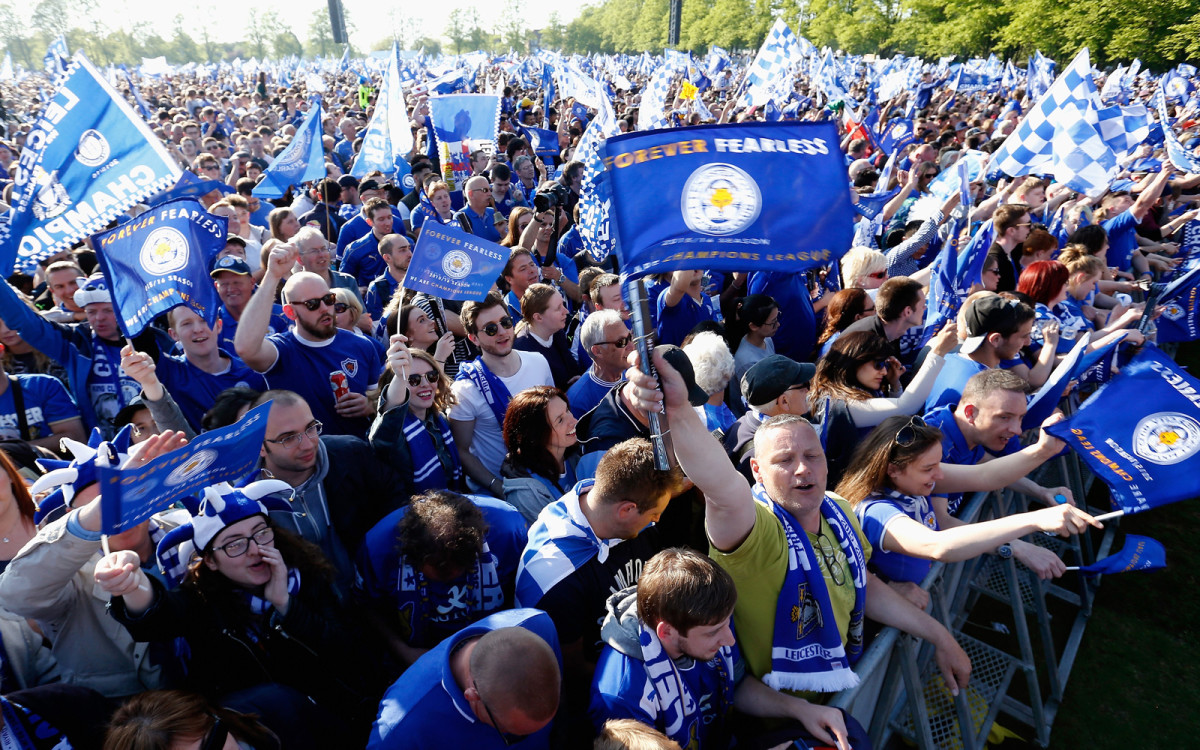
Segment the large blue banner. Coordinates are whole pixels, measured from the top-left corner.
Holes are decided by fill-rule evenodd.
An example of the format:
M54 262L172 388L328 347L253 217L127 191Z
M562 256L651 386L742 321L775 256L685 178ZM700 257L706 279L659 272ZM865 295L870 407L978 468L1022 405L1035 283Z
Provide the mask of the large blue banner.
M484 147L493 148L497 137L501 100L499 96L478 94L459 94L430 97L430 109L442 172L452 192L463 188L463 184L471 175L469 156L473 151Z
M509 249L462 231L456 224L440 225L434 222L426 222L422 227L402 287L443 299L482 301L501 273L509 256Z
M1200 221L1192 221L1184 226L1180 255L1186 263L1177 270L1174 278L1166 286L1158 298L1158 304L1162 306L1163 312L1156 321L1158 342L1179 342L1200 339Z
M401 177L397 169L402 163L407 173L407 156L413 147L413 139L400 78L398 44L393 43L372 118L363 134L362 147L351 169L351 175L361 178L374 169L391 178Z
M181 498L194 494L203 488L222 481L234 483L248 475L256 466L265 436L268 415L272 401L253 409L232 425L204 433L182 448L158 457L144 466L126 469L99 467L98 473L101 490L101 520L104 533L115 534L137 525Z
M91 237L98 259L111 288L114 310L123 333L130 338L138 335L156 317L179 305L185 305L204 318L210 327L215 324L220 300L208 274L215 255L224 247L227 234L228 219L208 213L198 201L186 198L158 205L125 224Z
M834 261L851 247L853 210L835 124L786 122L733 124L630 133L609 138L603 146L603 161L612 193L613 213L623 274L628 278L679 269L799 271Z
M0 245L3 249L3 276L15 270L29 271L39 261L104 228L114 218L149 195L171 186L180 176L179 166L119 92L115 91L81 54L72 61L66 76L29 133L18 161L9 166L14 182L8 222L0 222Z
M1095 474L1110 486L1113 504L1129 514L1198 496L1198 486L1194 478L1200 475L1200 383L1154 346L1149 345L1113 379L1094 393L1071 417L1048 428L1049 432L1063 440L1081 456ZM1132 403L1138 407L1132 413L1129 407Z
M314 103L289 144L275 159L263 174L261 180L253 189L252 196L269 199L282 197L290 187L325 177L326 173L322 135L322 109L319 104Z

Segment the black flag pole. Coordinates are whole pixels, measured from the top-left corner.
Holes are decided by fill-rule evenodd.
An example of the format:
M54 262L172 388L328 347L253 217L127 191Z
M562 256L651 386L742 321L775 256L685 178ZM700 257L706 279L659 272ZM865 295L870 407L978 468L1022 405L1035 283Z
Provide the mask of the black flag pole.
M643 280L636 279L625 282L625 293L630 304L634 338L640 357L640 367L643 372L656 376L652 360L652 354L655 342L654 333L649 327L649 311ZM673 451L669 436L669 427L665 413L649 412L648 417L656 469L664 471L669 470L672 465L671 459Z

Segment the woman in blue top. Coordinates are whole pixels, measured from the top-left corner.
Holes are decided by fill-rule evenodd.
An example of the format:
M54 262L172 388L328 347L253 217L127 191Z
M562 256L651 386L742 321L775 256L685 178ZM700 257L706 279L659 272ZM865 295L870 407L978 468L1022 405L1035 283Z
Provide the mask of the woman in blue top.
M920 585L934 561L961 561L994 551L1006 556L1015 554L1022 561L1040 553L1018 538L1037 530L1065 534L1082 532L1089 524L1100 526L1092 517L1067 503L971 525L949 515L945 493L995 490L1028 471L1025 461L1037 452L1029 449L979 465L963 466L942 463L942 433L918 416L886 418L858 447L836 492L854 506L873 551L870 563L875 572L889 582ZM1031 566L1044 578L1060 576L1066 568L1056 555L1050 563ZM1036 448L1048 452L1059 442L1044 433ZM895 586L908 596L915 586ZM940 494L931 498L936 486Z
M1087 265L1075 274L1061 261L1036 261L1021 272L1017 290L1029 296L1035 303L1036 324L1031 334L1034 343L1041 345L1043 337L1041 329L1045 324L1055 324L1059 331L1057 354L1069 353L1081 333L1092 329L1092 325L1082 314L1078 307L1068 304L1068 300L1076 302L1086 296L1098 281L1099 271L1094 276L1087 272L1097 266L1102 266L1102 262L1091 256L1084 256L1077 262ZM1122 311L1100 332L1105 335L1089 343L1088 350L1096 350L1115 338L1133 335L1133 343L1140 343L1141 334L1131 330L1121 330L1124 325L1130 325L1140 319L1140 311L1134 308Z
M573 464L566 453L577 444L575 429L577 421L571 413L567 396L559 389L548 386L535 386L515 394L509 403L503 425L503 433L507 454L501 468L504 488L504 499L518 509L531 525L543 508L566 494L577 482Z

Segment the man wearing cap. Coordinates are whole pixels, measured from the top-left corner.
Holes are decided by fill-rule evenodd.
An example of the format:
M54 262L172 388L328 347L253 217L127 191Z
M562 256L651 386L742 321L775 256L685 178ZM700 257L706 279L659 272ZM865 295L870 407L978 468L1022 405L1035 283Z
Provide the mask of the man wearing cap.
M773 354L759 361L743 375L741 386L742 393L750 408L735 423L725 436L724 447L733 462L750 483L754 483L750 462L754 455L754 437L758 429L767 419L782 414L809 415L808 395L811 382L816 370L815 364L799 363L783 355Z
M466 183L464 189L467 205L457 213L456 218L466 217L470 224L472 234L488 241L497 243L502 239L496 225L498 220L503 223L503 216L498 216L495 209L491 207L491 187L487 178L480 175L470 178Z
M348 222L358 214L363 204L359 191L360 183L358 178L349 174L345 174L338 179L338 183L341 189L340 204L338 211L339 218L344 222Z
M121 334L113 308L107 282L101 274L80 281L74 296L75 303L85 310L87 324L64 325L50 322L41 316L8 284L0 284L0 318L29 344L66 368L68 387L79 409L86 428L99 427L103 435L110 436L115 433L113 421L118 413L141 389L120 368ZM159 333L152 328L138 338L153 343Z
M384 269L368 286L364 302L364 309L377 324L383 317L383 311L405 278L412 256L412 244L406 235L393 233L384 236L379 240L378 251L384 263Z
M379 250L380 240L393 232L394 220L391 208L383 198L372 198L362 207L362 213L372 230L348 246L342 258L340 271L354 277L361 293L364 293L373 280L386 270L386 265Z
M364 393L377 383L383 368L382 357L376 344L355 332L337 328L333 307L336 299L327 282L316 274L301 272L291 275L284 287L284 311L295 323L286 333L267 335L275 288L293 266L298 256L297 248L285 243L271 250L262 285L252 296L241 321L235 339L235 350L250 367L266 376L271 388L289 388L304 397L329 433L365 436L374 409Z
M219 331L219 346L227 352L234 352L234 341L239 321L256 287L250 268L245 261L235 256L227 255L218 258L210 275L213 281L222 304L218 309ZM273 304L268 326L269 333L284 333L291 323L284 314L281 306Z
M990 368L1000 367L1001 363L1016 358L1023 347L1030 345L1035 313L1028 305L992 293L969 302L961 314L967 338L958 352L947 355L943 366L925 403L925 412L929 412L941 406L958 403L964 386L972 375Z

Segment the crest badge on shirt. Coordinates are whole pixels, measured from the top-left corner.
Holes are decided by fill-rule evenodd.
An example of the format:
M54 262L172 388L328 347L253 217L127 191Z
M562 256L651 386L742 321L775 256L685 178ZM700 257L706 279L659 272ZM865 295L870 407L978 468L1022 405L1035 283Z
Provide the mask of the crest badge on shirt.
M349 358L341 361L341 368L348 376L352 378L356 376L359 370L359 362L355 359Z

